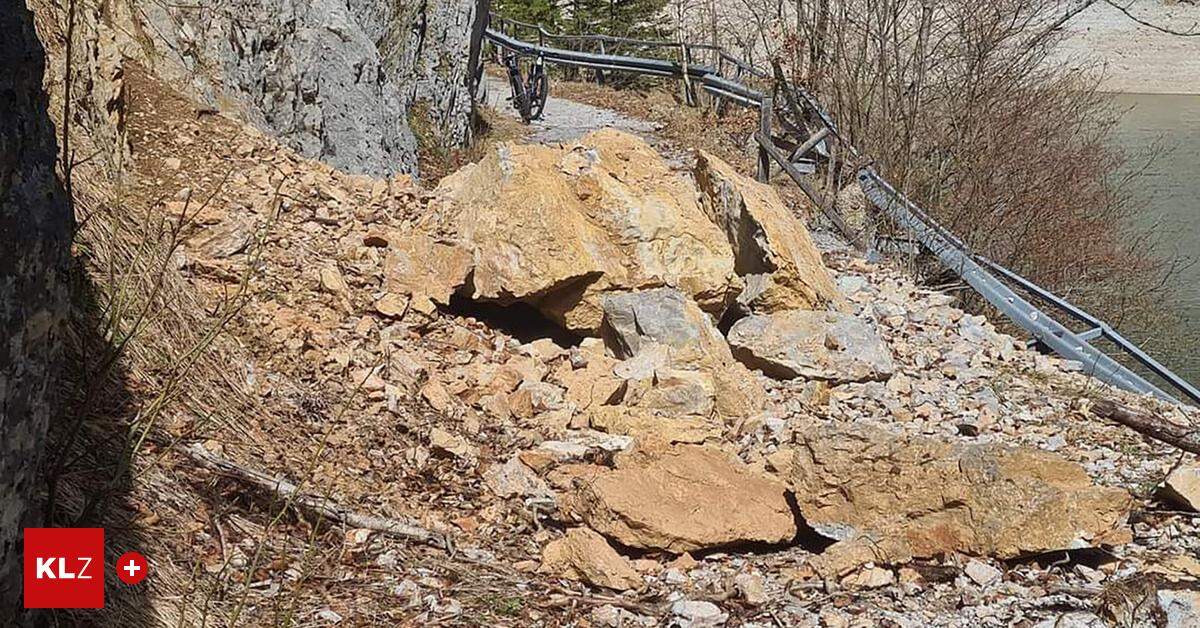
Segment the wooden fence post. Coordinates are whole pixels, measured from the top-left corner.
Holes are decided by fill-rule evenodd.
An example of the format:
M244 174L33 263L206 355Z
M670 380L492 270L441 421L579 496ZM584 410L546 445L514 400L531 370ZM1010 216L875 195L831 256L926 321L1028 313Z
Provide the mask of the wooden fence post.
M689 73L689 68L691 60L690 47L685 43L681 43L680 48L682 71L682 76L686 106L693 107L697 105L695 89Z
M600 85L605 85L605 78L603 70L597 68L595 71L595 82ZM601 55L607 54L605 44L602 38L599 42L599 50Z
M773 111L773 98L768 95L764 95L760 108L760 132L764 140L771 141L771 130ZM757 177L760 182L768 183L770 179L771 158L765 147L760 146L758 152L758 164Z

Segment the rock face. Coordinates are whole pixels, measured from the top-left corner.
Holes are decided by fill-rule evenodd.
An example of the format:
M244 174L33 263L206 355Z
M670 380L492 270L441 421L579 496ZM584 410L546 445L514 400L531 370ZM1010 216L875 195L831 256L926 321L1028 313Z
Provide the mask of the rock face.
M756 473L718 449L695 445L679 445L668 448L632 453L618 457L617 468L594 477L566 499L567 508L595 530L624 545L644 549L659 549L678 553L750 542L777 543L792 540L797 530L793 514L787 502L783 485Z
M1129 534L1124 525L1133 500L1123 489L1094 486L1081 467L1049 453L1030 449L1007 449L984 445L964 447L930 439L903 440L876 429L846 428L811 434L797 449L792 476L797 501L804 519L820 533L840 541L825 553L848 553L847 546L865 539L875 550L862 561L895 562L953 552L1008 559L1023 555L1116 541Z
M612 292L672 285L712 314L722 311L733 276L733 257L723 234L706 217L688 180L670 170L660 156L643 140L617 131L597 131L562 149L540 146L502 145L482 160L444 179L437 191L444 200L443 228L459 237L474 252L473 299L504 303L527 302L570 329L595 334L600 328L604 296Z
M474 0L427 0L423 2L381 2L377 0L354 0L358 4L375 11L399 11L383 23L390 26L380 47L385 69L405 88L412 114L423 118L415 130L422 135L422 141L448 148L463 146L471 138L474 97L468 90L470 35L477 18L475 11L479 3ZM363 25L380 24L378 20L362 19Z
M1167 478L1162 492L1164 496L1179 505L1193 511L1200 510L1200 466L1189 465L1180 467L1171 472Z
M292 2L288 0L223 0L216 4L173 4L134 0L117 0L104 16L123 54L148 66L156 75L225 111L235 110L249 122L277 136L305 156L319 159L349 172L388 176L395 172L416 173L416 139L408 124L415 102L432 123L431 135L444 134L447 143L460 144L466 139L471 104L465 68L474 3L463 0L433 0L416 4L374 0Z
M579 580L590 584L620 591L643 588L644 582L628 561L617 553L602 536L587 528L573 528L561 539L554 540L543 550L542 561L539 571L570 579Z
M694 175L703 195L704 207L711 220L722 228L734 251L736 274L747 277L747 289L738 301L752 311L767 312L796 309L824 309L829 303L840 303L841 298L808 232L801 221L792 215L773 188L744 176L718 158L705 152L699 152Z
M785 379L801 377L838 383L887 379L894 370L890 351L869 326L858 318L842 313L789 310L766 315L753 315L736 322L727 336L735 357L751 368L760 369L769 376Z
M42 80L46 57L34 29L34 16L21 1L0 7L0 64L4 69L0 74L0 232L5 240L0 247L0 353L0 625L24 625L18 613L21 591L20 562L22 530L34 515L34 490L41 482L38 470L56 389L60 388L62 340L59 333L68 307L67 273L72 231L71 208L55 173L56 139Z

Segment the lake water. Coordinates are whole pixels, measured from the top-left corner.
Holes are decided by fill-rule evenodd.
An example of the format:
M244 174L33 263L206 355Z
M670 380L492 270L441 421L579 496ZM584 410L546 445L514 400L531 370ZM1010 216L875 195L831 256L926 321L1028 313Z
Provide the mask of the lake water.
M1112 96L1122 109L1128 110L1122 117L1116 141L1134 156L1155 141L1161 141L1166 151L1135 184L1141 197L1148 204L1137 219L1140 225L1153 228L1161 238L1161 255L1186 257L1198 261L1175 277L1170 286L1171 296L1182 318L1178 328L1158 330L1137 329L1135 325L1123 326L1122 332L1138 343L1145 341L1144 348L1174 371L1196 385L1200 385L1200 95L1121 94Z

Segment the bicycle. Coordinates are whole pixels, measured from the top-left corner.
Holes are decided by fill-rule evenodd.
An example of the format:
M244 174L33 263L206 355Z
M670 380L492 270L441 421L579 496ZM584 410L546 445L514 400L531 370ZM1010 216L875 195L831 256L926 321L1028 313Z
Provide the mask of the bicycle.
M542 118L549 91L549 80L545 70L544 55L539 53L533 63L528 77L524 77L521 71L519 56L515 53L511 53L505 57L505 63L508 73L512 95L510 100L526 124Z

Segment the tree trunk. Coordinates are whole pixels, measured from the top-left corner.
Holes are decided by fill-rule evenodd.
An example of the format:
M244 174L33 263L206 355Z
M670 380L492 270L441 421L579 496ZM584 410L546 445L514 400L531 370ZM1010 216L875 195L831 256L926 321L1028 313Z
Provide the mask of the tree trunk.
M0 106L0 324L0 625L15 625L21 605L22 529L29 524L38 469L59 368L59 330L68 304L66 275L72 219L67 198L55 173L56 143L42 82L46 56L34 29L33 17L22 1L0 3Z

